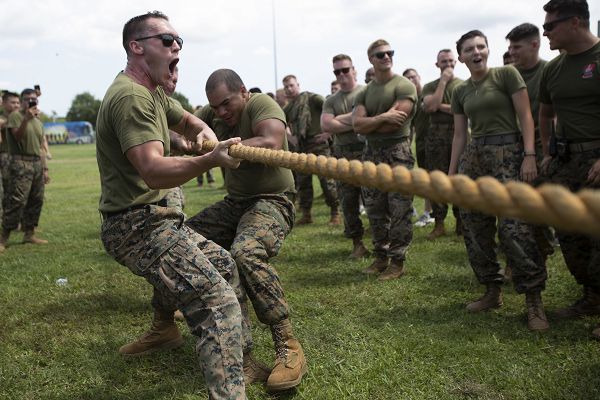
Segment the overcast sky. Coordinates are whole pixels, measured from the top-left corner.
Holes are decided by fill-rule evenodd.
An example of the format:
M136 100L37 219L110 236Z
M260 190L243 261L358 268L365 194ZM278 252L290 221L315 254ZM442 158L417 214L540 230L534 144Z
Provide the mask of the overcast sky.
M204 84L208 75L217 68L231 68L238 72L248 87L257 86L265 91L273 91L285 74L297 75L302 89L324 94L329 93L329 83L334 79L330 58L337 53L346 53L352 57L361 81L368 64L366 49L371 42L379 38L387 39L396 51L394 70L399 73L409 66L418 69L424 83L436 79L439 73L434 64L437 51L442 48L455 48L455 41L470 29L480 29L488 36L490 43L490 66L501 65L501 56L507 48L506 33L521 22L531 22L541 27L544 17L542 7L546 0L470 0L448 1L421 0L417 1L391 0L319 0L135 1L106 1L42 0L12 1L0 0L0 24L2 35L0 43L0 88L18 91L38 83L42 88L41 109L50 116L54 110L60 117L66 114L74 97L87 90L100 100L114 77L125 65L125 53L121 43L122 26L130 17L157 9L168 15L173 26L184 40L184 48L180 54L178 91L187 96L193 105L205 104ZM589 1L592 29L595 34L600 16L600 1ZM541 56L547 60L557 55L548 49L547 39L543 38ZM459 65L456 74L464 79L467 75L466 67ZM276 41L277 77L274 65L274 25Z

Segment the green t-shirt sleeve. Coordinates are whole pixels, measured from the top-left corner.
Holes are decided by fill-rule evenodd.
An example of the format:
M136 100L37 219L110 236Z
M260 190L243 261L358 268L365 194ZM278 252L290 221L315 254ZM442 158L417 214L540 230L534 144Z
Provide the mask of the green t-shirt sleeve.
M322 109L323 105L325 100L323 96L317 94L313 94L310 98L310 103L312 108L313 107L316 109Z
M358 106L360 105L365 106L365 99L366 87L369 85L365 86L365 89L361 90L355 97L352 106L353 109Z
M330 114L334 114L333 100L335 96L334 94L326 99L323 105L322 112L323 113Z
M249 107L248 112L252 119L251 121L252 129L254 129L259 122L268 119L278 119L285 125L287 125L285 115L278 104L266 94L255 94L256 98L249 102L247 106Z
M464 110L462 102L462 83L454 88L452 92L451 109L453 114L464 114Z
M500 76L504 84L504 87L507 93L511 96L520 90L527 88L526 84L521 75L515 67L511 65L507 65L499 69Z
M213 111L211 107L207 106L205 106L195 112L194 114L204 122L212 129L214 129L214 127L213 120L215 116Z
M545 64L543 69L540 81L539 88L538 99L540 103L547 104L552 104L552 100L547 86L548 80L549 68L552 62Z
M166 99L167 104L166 111L168 125L171 126L177 125L182 119L184 115L184 110L180 102L168 96Z
M7 127L8 128L16 129L19 128L24 118L19 111L14 111L8 116Z
M152 99L139 94L134 94L120 99L117 106L114 111L115 115L115 132L121 146L121 150L124 154L131 147L151 141L157 140L164 143L155 113Z

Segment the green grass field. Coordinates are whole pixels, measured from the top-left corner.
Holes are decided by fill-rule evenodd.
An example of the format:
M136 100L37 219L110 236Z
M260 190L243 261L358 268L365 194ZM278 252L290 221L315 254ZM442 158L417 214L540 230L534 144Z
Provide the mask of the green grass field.
M327 227L328 211L320 198L315 205L316 222L312 225L296 227L287 239L280 255L273 262L280 273L292 311L292 321L309 360L309 373L296 391L270 397L259 384L247 388L248 399L600 399L600 344L588 336L598 319L567 321L550 320L551 330L543 335L530 333L526 328L523 296L518 296L510 286L505 286L505 305L498 310L477 315L465 313L464 305L482 292L467 261L463 241L452 234L433 244L424 239L430 228L417 228L407 262L408 274L400 280L381 283L360 273L370 260L348 261L351 243L343 237L342 227ZM93 145L51 147L54 158L50 163L51 183L47 188L39 235L51 242L43 246L21 245L21 233L14 233L7 249L0 259L0 399L206 399L206 393L194 351L194 338L182 324L186 342L183 348L130 361L118 355L117 348L141 334L149 325L151 286L112 260L103 250L99 237L100 218L98 213L99 181ZM549 278L544 296L547 312L569 304L580 296L580 289L565 267L559 251L548 260ZM223 197L223 190L196 187L193 181L185 186L188 216ZM253 317L257 359L270 363L274 354L269 330ZM68 278L68 286L56 286L56 279Z

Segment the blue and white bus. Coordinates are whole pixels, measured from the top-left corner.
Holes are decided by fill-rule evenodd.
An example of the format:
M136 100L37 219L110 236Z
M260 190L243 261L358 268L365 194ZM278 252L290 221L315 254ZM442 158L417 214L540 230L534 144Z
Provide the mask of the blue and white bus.
M69 122L54 122L44 123L45 134L49 144L62 144L73 143L77 144L92 143L95 141L95 133L92 124L86 121L71 121Z

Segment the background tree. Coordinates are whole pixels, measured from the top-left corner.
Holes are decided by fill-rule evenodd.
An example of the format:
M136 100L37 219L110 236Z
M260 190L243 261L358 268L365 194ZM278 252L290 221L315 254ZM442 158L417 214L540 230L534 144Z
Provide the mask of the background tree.
M188 98L184 95L179 92L175 91L172 95L171 97L176 100L180 102L183 108L187 111L191 113L193 113L194 108L190 103Z
M85 92L80 94L76 95L66 116L66 121L88 121L95 127L97 117L101 102L101 101L97 99L89 92Z

